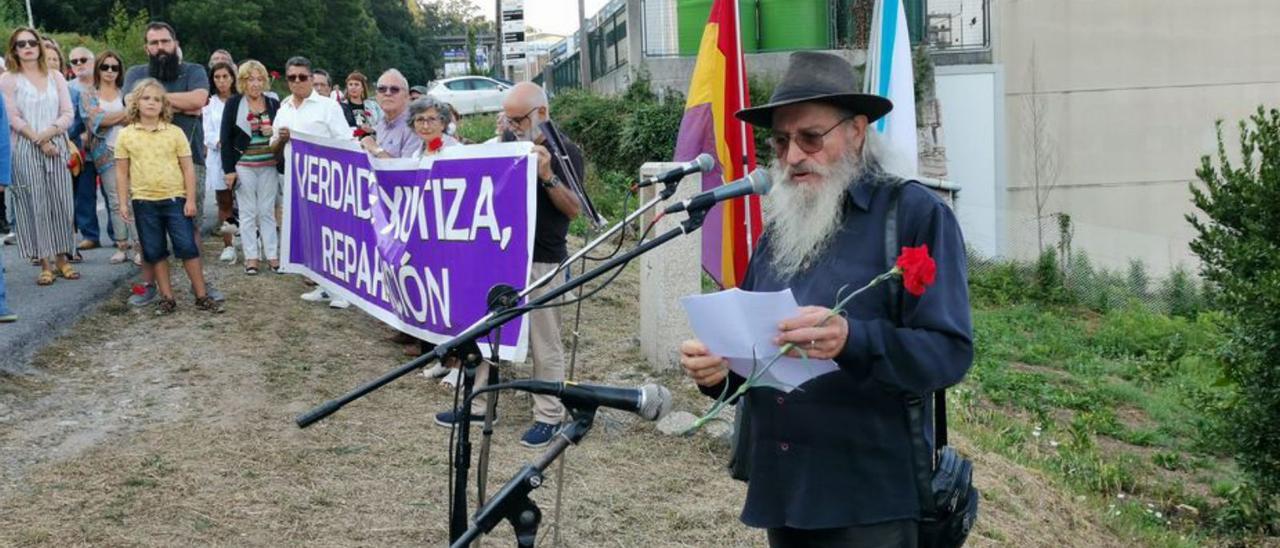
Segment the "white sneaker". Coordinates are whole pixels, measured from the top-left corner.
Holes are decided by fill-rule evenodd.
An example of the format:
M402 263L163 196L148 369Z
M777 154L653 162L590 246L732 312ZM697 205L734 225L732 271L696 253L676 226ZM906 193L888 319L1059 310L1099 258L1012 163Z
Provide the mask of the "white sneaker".
M233 266L236 263L238 255L234 247L225 247L219 257L219 260Z
M4 245L16 245L17 241L17 236L15 232L11 232L3 236L2 240Z
M329 303L329 307L335 309L345 309L349 307L350 303L346 300L334 298Z
M313 302L321 302L329 300L330 296L321 288L318 287L311 291L303 294L299 297L304 301Z

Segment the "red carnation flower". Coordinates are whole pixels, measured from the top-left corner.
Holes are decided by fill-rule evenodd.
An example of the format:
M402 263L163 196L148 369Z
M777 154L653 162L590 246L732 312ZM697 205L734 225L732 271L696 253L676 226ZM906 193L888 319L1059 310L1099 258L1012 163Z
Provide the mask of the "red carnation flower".
M918 297L924 294L926 288L935 282L936 272L936 263L929 254L927 243L917 247L902 247L895 266L901 270L904 288L912 295Z
M437 137L428 142L428 150L432 152L437 151L443 147L443 140L441 137Z
M280 73L277 71L273 70L269 72L272 79L277 79L280 77Z
M358 140L362 139L362 138L369 134L362 128L356 128L353 132L353 136Z
M133 284L131 288L132 294L140 296L146 294L146 287L142 284Z

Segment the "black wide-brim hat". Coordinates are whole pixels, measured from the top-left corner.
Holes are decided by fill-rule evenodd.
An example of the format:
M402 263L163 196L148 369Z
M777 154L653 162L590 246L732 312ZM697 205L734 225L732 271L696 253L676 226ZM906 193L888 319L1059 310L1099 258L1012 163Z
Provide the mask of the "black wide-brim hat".
M776 87L768 104L739 110L735 115L738 119L759 127L772 128L774 110L780 107L805 102L822 102L846 109L855 115L866 115L869 122L875 122L893 109L892 102L885 97L851 91L859 81L852 65L841 57L829 53L801 51L791 54L786 74Z

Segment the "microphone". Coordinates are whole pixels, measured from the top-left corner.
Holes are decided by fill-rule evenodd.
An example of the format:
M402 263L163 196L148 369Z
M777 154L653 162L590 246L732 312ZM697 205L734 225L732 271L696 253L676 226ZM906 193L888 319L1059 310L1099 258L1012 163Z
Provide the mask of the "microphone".
M520 380L492 386L494 388L510 388L536 394L556 395L567 407L597 407L602 406L636 413L646 420L654 421L664 416L672 409L672 399L669 390L657 384L647 384L637 389L573 383L535 380Z
M772 181L766 169L759 167L747 176L739 180L702 193L667 207L663 214L675 213L680 211L708 209L717 203L734 198L753 194L764 195L768 194L772 186Z
M650 177L637 184L635 188L642 188L659 183L668 183L677 181L690 174L705 172L714 168L714 159L710 154L704 153L698 156L693 160L667 171Z

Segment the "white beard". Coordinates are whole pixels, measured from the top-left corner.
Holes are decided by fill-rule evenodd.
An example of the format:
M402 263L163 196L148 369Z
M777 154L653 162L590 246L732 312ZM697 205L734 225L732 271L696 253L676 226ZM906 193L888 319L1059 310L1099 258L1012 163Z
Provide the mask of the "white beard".
M782 165L776 159L769 167L771 177L778 182L764 199L764 211L765 229L770 235L771 264L781 280L787 280L811 266L828 245L843 221L844 193L862 173L862 166L856 154L848 154L833 166L821 166L807 162L799 166L818 174L822 179L819 183L802 185L792 182L793 169Z

